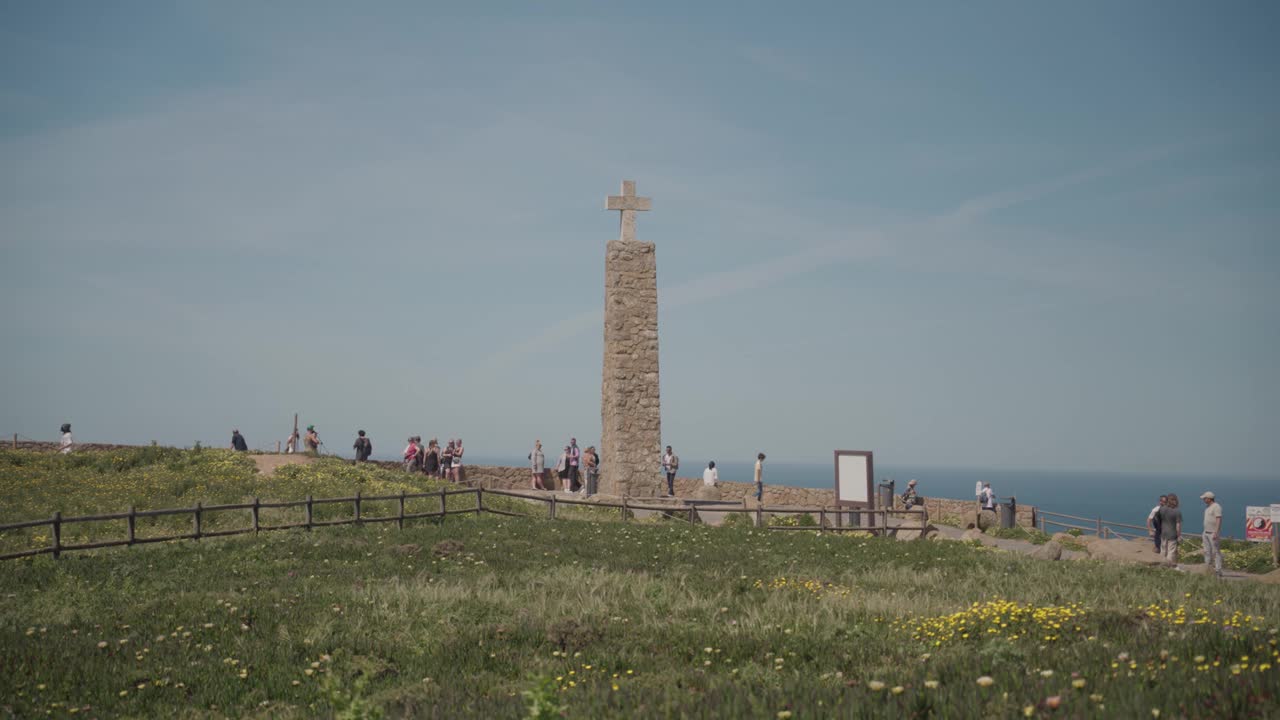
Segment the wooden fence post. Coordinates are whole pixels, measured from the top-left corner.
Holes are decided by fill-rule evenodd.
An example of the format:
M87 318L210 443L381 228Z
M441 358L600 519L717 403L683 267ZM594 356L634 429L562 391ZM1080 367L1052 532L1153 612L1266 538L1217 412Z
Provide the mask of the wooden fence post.
M202 503L197 502L193 514L193 522L194 538L198 540L201 538L202 532Z
M820 508L819 517L819 533L823 532L827 524L825 507Z
M476 488L476 500L477 516L483 512L483 492L482 488Z
M1280 568L1280 524L1278 524L1273 521L1272 530L1272 546L1273 564Z
M621 520L625 522L628 518L627 497L624 495L622 502L621 509Z
M130 546L135 543L136 519L136 507L131 505L129 509L129 516L127 520L128 536L127 540Z
M763 514L761 506L757 505L755 512L755 526L758 528L763 527Z
M556 519L557 509L557 498L553 493L549 506L549 519L553 520Z
M313 496L309 493L306 497L305 512L305 527L307 531L312 531L313 515Z
M260 500L257 496L253 498L252 517L252 525L255 535L259 533L260 525Z
M12 448L16 450L18 446L18 434L14 432L13 437L12 444Z
M1096 532L1097 536L1102 537L1102 521L1100 517L1096 521Z
M694 506L690 505L687 511L687 521L690 525L694 524L695 513Z
M405 507L406 493L402 490L399 497L399 506L397 523L398 525L398 529L403 530L404 523Z
M61 556L61 526L62 524L60 511L55 511L52 517L52 522L53 548L52 552L55 559Z
M357 490L354 501L354 519L356 524L358 525L362 523L361 516L361 491Z
M447 514L447 505L446 490L442 487L440 491L440 508L441 520L443 521Z

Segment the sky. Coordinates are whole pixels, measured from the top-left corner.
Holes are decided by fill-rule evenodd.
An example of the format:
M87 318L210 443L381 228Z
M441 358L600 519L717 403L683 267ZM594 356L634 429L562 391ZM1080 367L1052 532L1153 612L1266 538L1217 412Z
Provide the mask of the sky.
M400 447L408 435L464 438L472 457L522 457L533 442L595 444L599 438L604 248L619 226L603 200L629 178L654 205L638 219L638 239L657 243L663 436L692 468L708 459L829 463L833 449L869 450L888 465L1275 475L1280 461L1280 92L1279 8L1273 3L607 3L0 2L0 433L49 440L69 421L80 441L224 445L236 426L254 447L274 448L299 412L333 451L349 453L356 429L366 429L381 452Z

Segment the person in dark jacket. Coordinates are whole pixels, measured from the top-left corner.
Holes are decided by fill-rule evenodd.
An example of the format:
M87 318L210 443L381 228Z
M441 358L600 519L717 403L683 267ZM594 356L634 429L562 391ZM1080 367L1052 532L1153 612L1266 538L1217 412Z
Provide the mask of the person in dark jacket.
M231 440L231 448L236 451L245 452L248 450L246 441L237 429L233 429L233 432Z
M356 463L366 463L372 452L372 444L371 439L366 436L365 430L359 430L357 438L353 446L356 454Z

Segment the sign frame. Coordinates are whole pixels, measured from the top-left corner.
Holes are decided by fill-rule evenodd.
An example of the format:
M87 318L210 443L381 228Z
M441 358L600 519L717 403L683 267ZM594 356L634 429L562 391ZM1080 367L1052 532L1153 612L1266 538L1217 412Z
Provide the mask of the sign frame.
M834 450L834 487L835 505L842 507L849 507L865 509L876 509L876 497L874 491L874 480L873 455L872 451L845 450ZM841 457L859 457L865 460L865 500L855 499L847 499L842 496ZM861 489L861 478L847 477L844 479L844 487L850 490L852 482L857 484L852 489Z

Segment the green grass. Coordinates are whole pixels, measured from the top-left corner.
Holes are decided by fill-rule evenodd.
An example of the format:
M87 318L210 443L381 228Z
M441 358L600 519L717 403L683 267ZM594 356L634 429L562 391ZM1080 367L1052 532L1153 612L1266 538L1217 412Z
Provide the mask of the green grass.
M1049 563L963 543L914 542L683 524L453 516L406 526L339 527L39 557L0 565L0 717L66 716L113 717L520 717L537 708L543 717L941 717L1045 717L1169 717L1266 717L1280 714L1280 659L1276 645L1280 588L1093 561ZM10 498L16 484L0 474L0 497ZM992 600L1034 605L1024 614Z

